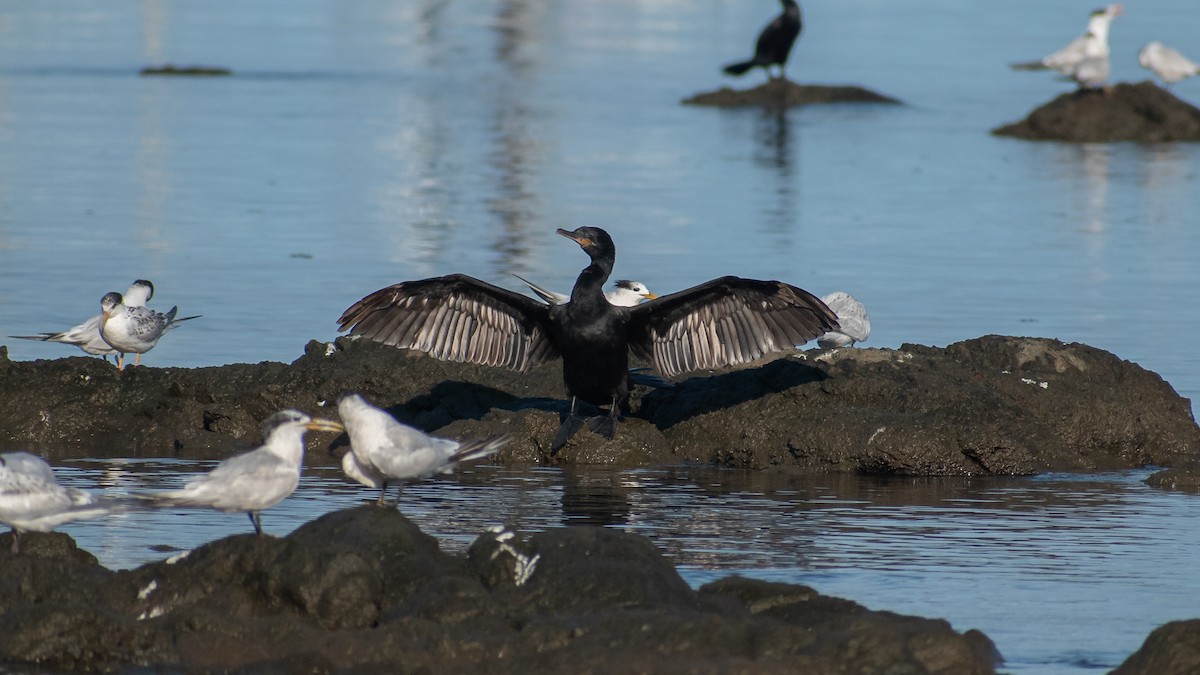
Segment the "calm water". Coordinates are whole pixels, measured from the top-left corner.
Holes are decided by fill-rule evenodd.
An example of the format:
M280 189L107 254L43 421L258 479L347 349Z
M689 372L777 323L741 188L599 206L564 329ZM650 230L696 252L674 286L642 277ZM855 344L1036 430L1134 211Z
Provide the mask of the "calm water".
M64 329L97 312L99 297L144 276L159 287L153 305L205 316L172 333L146 358L149 365L194 366L297 358L308 339L331 340L340 311L366 293L399 280L461 271L517 289L512 272L566 290L586 258L553 229L588 224L610 229L620 250L616 273L670 292L722 274L784 279L818 293L849 290L870 308L874 332L867 346L940 345L989 333L1045 336L1093 344L1162 374L1185 397L1200 396L1199 311L1200 192L1196 184L1200 145L1039 145L987 134L1071 87L1046 74L1012 72L1004 64L1039 57L1079 34L1093 3L806 2L806 27L789 72L799 82L859 83L909 102L906 106L821 106L774 113L684 107L680 99L727 83L718 66L749 54L755 33L776 10L773 1L592 0L203 2L0 2L0 336ZM411 514L453 546L463 546L495 512L531 530L562 521L565 502L648 533L699 581L731 571L802 582L871 606L949 618L960 628L979 627L996 639L1015 671L1074 672L1119 663L1159 622L1200 614L1183 588L1196 568L1196 498L1150 492L1133 476L1050 477L1010 482L775 485L767 477L668 471L569 476L554 471L478 470L467 487L448 481L413 490ZM113 567L136 564L152 542L184 547L249 527L244 517L174 515L159 528L113 520L69 530ZM1135 52L1152 38L1200 55L1200 18L1190 0L1152 0L1128 7L1112 32L1115 80L1141 80ZM361 497L332 475L317 474L296 497L266 517L275 533ZM141 66L164 62L232 67L233 78L138 78ZM4 340L15 360L78 354L60 345ZM104 464L119 488L122 470L140 476L155 466ZM197 523L195 539L168 539L184 516ZM1175 85L1177 95L1200 100L1200 80ZM81 483L92 483L99 467L77 465Z
M1150 630L1172 619L1200 617L1200 542L1194 532L1200 517L1200 496L1160 492L1141 483L1148 471L1083 476L1059 474L1017 479L876 479L841 476L790 478L745 472L680 467L641 470L528 468L476 466L452 477L406 487L401 511L452 551L463 551L485 527L503 523L529 534L565 524L606 524L648 536L678 565L685 578L695 586L733 573L805 585L879 609L949 619L956 629L979 628L991 637L1007 659L1006 671L1021 673L1081 673L1113 668L1139 647ZM252 531L246 516L191 510L135 512L62 528L110 568L124 568L163 558L219 537ZM184 473L208 469L212 464L159 460L70 460L59 464L61 482L115 495L181 485ZM296 494L262 516L266 531L280 536L327 511L359 505L378 494L347 482L334 468L308 470Z

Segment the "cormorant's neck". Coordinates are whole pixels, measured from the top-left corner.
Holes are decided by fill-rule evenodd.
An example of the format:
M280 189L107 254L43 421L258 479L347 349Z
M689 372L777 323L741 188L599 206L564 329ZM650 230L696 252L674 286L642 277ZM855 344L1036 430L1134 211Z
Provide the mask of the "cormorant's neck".
M572 290L571 299L572 303L592 301L598 298L604 301L603 286L610 276L613 268L614 261L612 257L603 257L598 259L593 259L592 263L581 271Z

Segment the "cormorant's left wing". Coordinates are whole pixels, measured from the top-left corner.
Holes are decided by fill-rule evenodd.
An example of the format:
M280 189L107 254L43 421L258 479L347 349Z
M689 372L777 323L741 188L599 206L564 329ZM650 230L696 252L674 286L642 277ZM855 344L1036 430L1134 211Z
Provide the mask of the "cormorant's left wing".
M791 349L839 326L836 315L817 297L797 287L778 281L763 281L727 276L629 308L630 319L628 337L630 347L636 355L652 360L661 374L672 376L686 372L748 363L772 353Z

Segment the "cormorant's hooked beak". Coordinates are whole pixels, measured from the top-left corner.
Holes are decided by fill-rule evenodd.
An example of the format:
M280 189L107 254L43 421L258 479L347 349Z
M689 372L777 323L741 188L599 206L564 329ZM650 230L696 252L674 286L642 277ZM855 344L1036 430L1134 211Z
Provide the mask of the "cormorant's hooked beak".
M583 248L590 246L594 243L591 239L581 235L579 235L574 232L567 231L559 227L556 231L558 234L574 241Z

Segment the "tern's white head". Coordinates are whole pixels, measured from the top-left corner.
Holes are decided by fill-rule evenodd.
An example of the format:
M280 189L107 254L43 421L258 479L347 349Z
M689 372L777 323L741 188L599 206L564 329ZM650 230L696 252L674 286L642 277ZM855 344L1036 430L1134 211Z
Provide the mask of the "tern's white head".
M154 288L152 282L142 279L138 279L133 282L123 297L123 303L128 307L137 307L146 305L152 299L154 292Z
M261 423L261 431L266 442L270 443L272 437L288 433L302 433L307 430L334 431L339 432L343 430L342 424L331 420L314 419L305 413L292 409L285 409L270 416Z
M606 295L610 303L617 306L634 306L646 300L654 299L659 296L651 292L641 281L619 280L615 282L615 290Z
M1094 10L1090 16L1086 32L1094 35L1102 46L1107 53L1109 32L1111 23L1115 18L1123 13L1123 5L1116 3L1100 9Z

